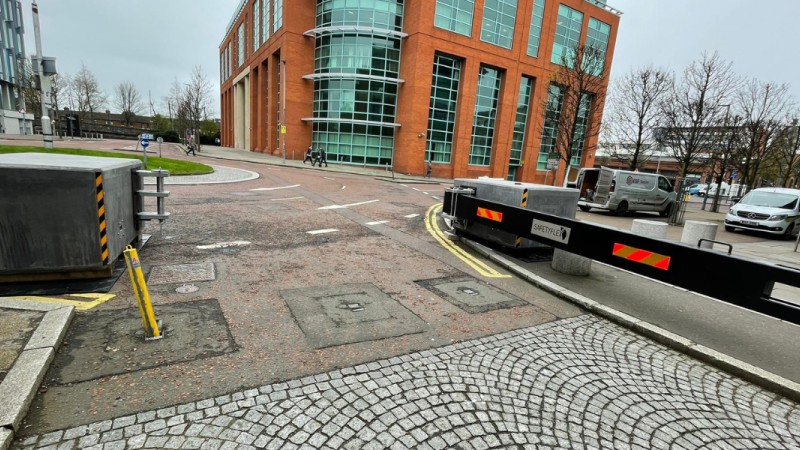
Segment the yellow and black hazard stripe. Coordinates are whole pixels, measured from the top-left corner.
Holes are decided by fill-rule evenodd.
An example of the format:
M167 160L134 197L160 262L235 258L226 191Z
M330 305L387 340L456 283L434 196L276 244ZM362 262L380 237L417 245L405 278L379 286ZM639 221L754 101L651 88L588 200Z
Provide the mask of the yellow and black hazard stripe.
M520 207L524 209L528 208L527 207L528 197L528 189L524 189L523 191L522 198L520 203ZM523 238L519 236L517 236L515 240L515 247L520 247Z
M106 217L105 212L103 181L102 173L96 173L96 198L98 211L99 229L100 235L101 253L103 265L109 265L109 256Z

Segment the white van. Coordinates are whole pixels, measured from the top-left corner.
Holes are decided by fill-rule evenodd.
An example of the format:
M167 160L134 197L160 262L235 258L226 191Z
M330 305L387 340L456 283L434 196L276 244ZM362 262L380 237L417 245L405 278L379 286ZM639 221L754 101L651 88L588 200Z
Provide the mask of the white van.
M578 206L584 211L588 211L592 208L610 210L620 215L630 211L654 211L665 217L669 215L676 200L676 195L671 184L664 176L656 174L620 170L603 167L599 169L583 169L578 178L576 186L580 191Z
M776 235L780 235L791 239L800 229L800 190L783 188L758 188L747 193L741 200L731 207L725 218L725 231L732 231L738 228L756 230Z

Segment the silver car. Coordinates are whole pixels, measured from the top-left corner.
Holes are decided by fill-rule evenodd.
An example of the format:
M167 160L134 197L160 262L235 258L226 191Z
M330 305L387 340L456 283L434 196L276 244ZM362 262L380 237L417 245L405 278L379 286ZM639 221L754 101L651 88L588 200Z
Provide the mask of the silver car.
M732 231L738 228L756 230L791 238L800 230L800 190L796 189L776 188L761 188L750 191L739 202L732 206L725 219L725 231Z

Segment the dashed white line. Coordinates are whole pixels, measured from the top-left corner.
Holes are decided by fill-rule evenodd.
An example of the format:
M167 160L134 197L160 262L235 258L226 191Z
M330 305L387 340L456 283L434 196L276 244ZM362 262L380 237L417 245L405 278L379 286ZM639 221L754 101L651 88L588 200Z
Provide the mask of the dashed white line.
M366 223L366 225L377 225L384 224L390 222L387 220L383 220L385 221L375 221Z
M298 197L280 198L276 199L272 199L272 201L280 201L289 200L302 199L305 197L299 196Z
M308 231L305 233L313 235L329 233L336 232L339 230L337 229L321 229L319 230L314 230Z
M259 188L249 189L252 191L269 191L282 189L286 189L298 187L301 185L291 185L289 186L285 186L266 188Z
M347 208L353 206L357 206L372 203L380 201L376 199L377 200L372 200L361 202L351 204L341 205L331 205L325 206L318 208L318 210L337 209Z
M407 218L413 218L419 216L419 214L410 214L403 217Z
M432 196L430 197L436 200L440 200L442 199L436 196Z
M250 241L231 241L229 242L222 242L214 244L204 245L199 245L195 247L203 250L208 249L214 249L231 247L238 246L244 246L252 244Z

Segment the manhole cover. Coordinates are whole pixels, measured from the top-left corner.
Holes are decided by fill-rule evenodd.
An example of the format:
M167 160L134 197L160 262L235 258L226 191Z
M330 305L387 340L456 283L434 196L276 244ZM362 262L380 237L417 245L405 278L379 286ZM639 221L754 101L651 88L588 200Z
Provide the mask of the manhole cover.
M425 331L426 327L422 320L372 284L367 283L317 287L280 291L300 327L311 344L316 348L323 348L338 345L400 336Z
M494 287L474 279L461 277L457 278L422 280L417 283L434 292L456 306L469 313L477 313L526 305L526 302Z
M195 264L183 264L154 266L151 270L147 282L148 284L153 285L183 283L187 284L192 282L211 281L215 280L215 269L213 263L199 263Z
M178 293L184 294L197 292L199 289L199 287L195 285L191 284L189 285L183 285L177 288L176 291Z

